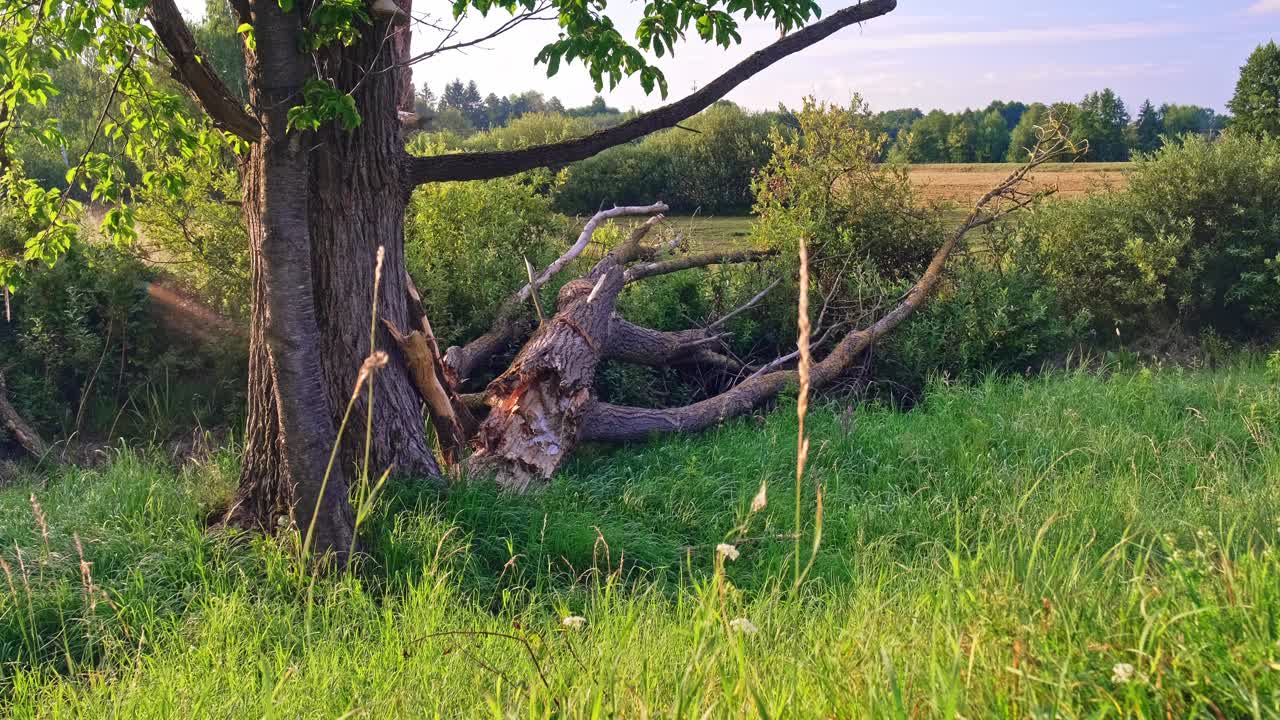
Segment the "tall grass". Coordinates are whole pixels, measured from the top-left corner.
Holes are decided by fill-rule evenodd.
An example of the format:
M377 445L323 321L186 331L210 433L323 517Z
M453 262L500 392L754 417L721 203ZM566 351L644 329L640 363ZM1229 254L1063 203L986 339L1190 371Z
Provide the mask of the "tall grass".
M200 531L203 514L232 490L236 468L229 454L178 475L132 451L98 471L63 470L33 489L49 538L35 518L29 485L0 490L0 549L13 584L0 583L0 713L20 718L320 717L1274 717L1280 710L1280 515L1280 392L1261 366L1247 365L1215 371L1072 373L931 388L923 405L906 414L872 406L849 416L815 404L805 423L811 446L805 477L824 486L823 543L801 592L792 594L794 499L787 482L776 482L767 505L751 511L763 480L792 476L799 428L794 405L695 437L673 437L636 448L588 450L536 498L510 497L482 485L462 486L444 498L394 480L365 526L369 559L354 573L318 577L312 604L286 545L249 536L210 536ZM74 545L78 535L94 587L111 602L88 593ZM816 500L810 492L800 499L810 517ZM734 554L716 548L730 537Z

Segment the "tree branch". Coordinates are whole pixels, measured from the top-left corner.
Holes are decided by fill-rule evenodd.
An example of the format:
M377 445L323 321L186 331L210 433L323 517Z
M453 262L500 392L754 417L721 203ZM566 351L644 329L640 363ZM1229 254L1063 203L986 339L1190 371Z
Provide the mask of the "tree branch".
M208 63L202 60L205 56L199 49L185 21L173 0L153 0L147 5L146 15L160 41L173 61L173 76L189 90L217 127L232 133L249 142L257 142L261 131L259 122L245 110L243 103L234 96Z
M628 269L624 276L624 282L629 283L649 277L717 264L729 264L757 262L777 255L775 250L738 250L726 252L711 252L693 255L688 255L672 259L635 265Z
M9 402L7 398L7 391L3 374L0 372L0 426L25 450L36 459L41 459L48 453L49 447L34 428L25 420Z
M825 18L793 33L754 53L700 89L680 100L640 115L627 122L580 138L518 150L474 153L456 153L427 157L409 157L409 179L414 186L428 182L487 179L506 176L539 167L583 160L611 147L634 140L659 130L671 127L711 105L748 79L784 58L809 47L846 27L887 14L897 7L897 0L866 0L840 10Z
M1023 208L1040 195L1023 192L1020 188L1034 169L1044 163L1067 154L1073 149L1056 120L1050 118L1050 129L1040 131L1039 141L1030 159L980 199L968 216L936 252L926 269L895 307L869 326L846 335L826 358L812 366L810 381L813 389L819 389L837 379L871 345L897 327L923 305L939 281L948 258L967 233ZM667 409L650 409L591 402L583 409L580 441L611 441L616 442L642 440L655 433L696 431L708 428L729 418L745 414L770 401L799 376L795 370L756 373L740 384L716 396L682 407Z
M460 347L456 346L448 348L444 354L444 363L459 381L466 380L494 355L502 351L530 329L528 325L521 316L521 307L531 296L531 285L543 286L569 263L580 255L589 244L595 232L604 221L614 218L633 215L648 215L667 211L667 206L661 202L647 206L622 206L599 212L587 222L574 244L537 276L534 283L527 284L507 298L500 306L495 320L489 331Z
M719 341L724 335L700 329L677 331L659 331L638 325L615 315L611 324L607 343L601 357L641 365L660 367L688 362L708 345Z

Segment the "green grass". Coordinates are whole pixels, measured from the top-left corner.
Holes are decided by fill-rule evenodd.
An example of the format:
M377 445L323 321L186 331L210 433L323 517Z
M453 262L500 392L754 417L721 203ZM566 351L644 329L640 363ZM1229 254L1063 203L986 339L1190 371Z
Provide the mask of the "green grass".
M754 216L746 215L712 215L668 214L666 225L669 231L683 233L688 240L692 250L700 252L727 251L741 248L749 243L752 225L755 220ZM623 220L624 226L629 228L644 221L644 218Z
M399 483L368 531L370 556L353 576L297 577L287 553L273 541L202 534L198 520L229 490L235 463L225 457L178 476L129 452L104 470L56 474L35 491L52 532L46 546L23 486L0 490L0 551L13 569L15 590L0 589L0 710L18 718L323 717L1275 717L1280 711L1280 524L1280 391L1260 366L1216 370L1063 374L934 388L916 410L818 408L811 416L811 478L825 487L822 547L809 580L797 596L790 589L795 409L788 404L762 419L744 419L700 436L670 438L634 448L589 450L537 497L509 497L480 486L457 489L443 499ZM82 539L94 582L112 601L88 605L72 536ZM769 481L769 507L749 519L747 509L762 480ZM715 544L734 541L742 555L718 570ZM729 628L735 618L748 618L760 631L747 635ZM585 616L585 629L567 629L562 616ZM813 487L804 496L812 537Z

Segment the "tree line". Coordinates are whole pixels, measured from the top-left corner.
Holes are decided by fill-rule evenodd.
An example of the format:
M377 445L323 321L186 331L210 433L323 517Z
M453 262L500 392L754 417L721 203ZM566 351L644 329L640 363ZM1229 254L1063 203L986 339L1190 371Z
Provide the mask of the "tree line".
M562 114L570 117L599 119L601 124L615 124L624 116L621 110L609 106L602 96L596 95L590 104L578 107L566 108L558 97L553 96L548 99L539 91L531 90L504 96L491 92L482 97L476 81L455 79L445 85L438 97L427 81L417 89L414 100L415 112L427 121L432 130L451 131L464 137L475 131L506 127L511 121L532 113Z
M937 109L926 114L915 108L890 111L877 115L882 128L893 139L890 154L905 161L921 163L1018 162L1026 158L1027 148L1034 144L1035 130L1051 114L1071 128L1071 140L1082 149L1082 160L1098 162L1126 161L1136 154L1153 152L1162 146L1166 137L1180 137L1188 134L1212 136L1224 130L1229 118L1209 108L1192 105L1165 104L1157 108L1149 99L1143 102L1135 119L1122 100L1111 88L1087 94L1079 103L1062 102L1051 104L995 101L983 109L949 113Z

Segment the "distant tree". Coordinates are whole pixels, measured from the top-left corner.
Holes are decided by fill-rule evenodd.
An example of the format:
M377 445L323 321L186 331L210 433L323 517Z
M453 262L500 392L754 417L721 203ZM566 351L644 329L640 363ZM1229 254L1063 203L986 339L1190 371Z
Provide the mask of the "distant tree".
M506 98L502 98L491 92L484 100L484 108L486 117L485 128L497 128L505 126L512 117L512 103Z
M436 114L438 105L437 99L435 94L431 89L428 82L424 82L421 87L414 95L414 110L421 118L431 118Z
M909 162L918 163L935 163L948 161L948 139L953 123L952 115L940 110L934 110L912 124L910 130L901 137L902 153Z
M989 113L993 111L999 113L1003 119L1008 130L1011 131L1018 125L1023 115L1028 109L1028 105L1024 103L1017 101L1006 102L1002 101L993 101L985 110Z
M446 85L440 98L439 105L440 110L443 111L448 108L452 108L462 112L466 105L466 86L460 79L456 79Z
M1109 88L1102 91L1088 94L1080 104L1072 129L1071 139L1078 144L1089 144L1083 159L1096 162L1123 161L1128 159L1129 154L1124 135L1130 118L1122 100Z
M437 104L437 99L435 94L430 87L429 83L424 82L417 94L417 100L423 105L434 108Z
M1021 115L1017 124L1011 132L1009 146L1005 160L1012 162L1023 162L1027 159L1030 148L1034 147L1037 139L1036 128L1044 122L1049 112L1049 108L1042 103L1032 103Z
M596 95L589 105L568 109L567 114L578 117L583 117L595 115L611 115L620 114L619 109L608 106L606 102L602 96Z
M891 142L896 141L902 132L909 129L913 123L924 117L922 111L917 108L905 108L878 113L877 120L881 130L887 134Z
M545 111L551 113L557 113L562 114L566 111L564 106L558 97L553 96L547 102Z
M998 110L992 109L983 116L977 128L974 140L974 159L979 162L1000 162L1007 156L1012 133L1006 123L1005 116ZM1019 120L1023 113L1019 112Z
M530 113L540 113L546 111L546 105L543 96L540 92L530 90L516 95L512 95L509 99L511 106L511 118L517 118Z
M1228 105L1235 117L1233 125L1246 133L1280 137L1280 48L1274 40L1255 49L1241 71L1234 96Z
M1158 149L1162 143L1161 137L1165 131L1161 113L1157 112L1149 100L1145 100L1140 109L1134 128L1134 137L1131 146L1133 150L1143 153L1150 153Z
M488 117L484 101L474 80L467 85L463 98L464 105L460 108L474 127L481 128L488 128Z
M1224 119L1212 109L1191 105L1165 104L1160 109L1160 121L1163 133L1173 137L1178 137L1189 134L1211 136L1221 131L1224 126Z
M975 141L977 134L977 128L970 117L963 117L953 124L946 140L946 159L951 162L958 163L974 162L975 158Z

